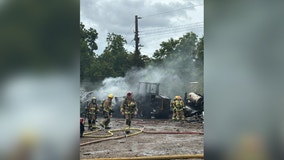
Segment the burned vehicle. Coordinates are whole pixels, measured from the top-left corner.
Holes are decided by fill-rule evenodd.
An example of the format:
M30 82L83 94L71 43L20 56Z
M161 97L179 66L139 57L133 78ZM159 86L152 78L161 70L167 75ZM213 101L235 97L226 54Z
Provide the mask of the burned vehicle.
M80 89L80 117L84 117L84 120L86 120L87 114L87 107L89 100L90 100L93 93L93 91L88 92L83 89Z
M138 117L147 119L150 118L169 118L170 114L170 103L171 99L169 97L165 96L159 94L159 89L160 83L159 83L139 82L138 91L136 95L134 95L136 101L138 106Z
M185 107L185 117L193 117L192 121L193 120L196 121L203 122L204 104L204 98L203 96L199 94L194 92L189 92L188 95L186 91L184 99Z
M159 94L159 83L141 82L139 82L137 91L133 93L133 98L134 98L137 104L138 110L137 118L142 118L146 119L155 118L169 118L170 114L170 98L167 97ZM126 97L115 97L115 101L113 117L117 117L119 118L123 117L120 113L120 112L119 108L122 102L125 98Z

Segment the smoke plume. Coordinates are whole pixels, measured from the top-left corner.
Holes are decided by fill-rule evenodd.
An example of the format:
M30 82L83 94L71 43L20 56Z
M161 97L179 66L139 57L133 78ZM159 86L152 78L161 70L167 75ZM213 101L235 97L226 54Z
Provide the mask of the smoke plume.
M140 81L141 82L160 83L160 95L166 96L172 98L177 95L179 95L183 97L185 92L188 92L189 88L189 82L198 80L199 77L197 76L196 69L194 66L194 60L189 57L179 56L174 59L169 60L162 64L158 66L149 65L145 68L141 69L133 68L126 73L125 77L117 77L115 78L111 77L104 79L100 85L95 86L95 89L90 92L88 97L84 97L85 99L89 99L93 96L96 96L99 101L108 97L106 96L111 93L116 97L122 97L126 95L127 91L132 91L134 95L137 93L138 86Z

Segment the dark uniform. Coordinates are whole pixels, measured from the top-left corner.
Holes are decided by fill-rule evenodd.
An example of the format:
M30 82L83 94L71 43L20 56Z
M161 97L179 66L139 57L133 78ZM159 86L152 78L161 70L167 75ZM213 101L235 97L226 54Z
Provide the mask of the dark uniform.
M93 130L93 129L95 126L96 125L97 115L99 111L99 108L96 102L96 97L93 97L91 101L88 105L87 110L88 108L88 120L89 130Z
M80 118L80 137L83 137L83 134L85 130L84 127L84 119L82 118Z
M125 131L127 134L130 133L131 119L135 116L133 115L137 115L138 109L135 101L132 97L132 93L128 91L127 96L122 103L120 107L120 112L125 116L126 122L125 122L126 124Z

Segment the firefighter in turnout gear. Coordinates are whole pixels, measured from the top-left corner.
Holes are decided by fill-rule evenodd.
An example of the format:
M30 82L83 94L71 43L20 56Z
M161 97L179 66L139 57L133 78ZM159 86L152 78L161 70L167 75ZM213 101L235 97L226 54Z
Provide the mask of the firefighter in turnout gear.
M172 113L173 111L172 116L172 120L177 120L177 115L176 108L177 110L176 106L176 102L178 98L178 96L175 96L174 100L172 101L171 102L171 103Z
M174 104L176 109L176 116L178 121L181 119L183 122L185 119L184 113L185 107L185 106L181 96L178 96L177 99Z
M83 137L83 134L85 130L84 125L84 119L82 118L80 118L80 137Z
M132 97L132 92L128 92L126 97L123 101L120 107L120 111L123 116L124 114L124 116L126 120L126 122L125 133L128 134L130 133L131 119L135 116L133 115L137 115L138 109L135 101Z
M103 111L104 120L101 121L100 124L104 129L110 129L110 127L108 126L110 122L110 119L112 115L113 110L112 107L112 100L114 96L112 95L114 94L109 94L107 99L103 101L102 107Z
M98 111L99 113L99 108L96 102L96 97L93 97L91 101L89 103L87 108L88 110L88 125L89 130L93 130L96 124L97 117Z

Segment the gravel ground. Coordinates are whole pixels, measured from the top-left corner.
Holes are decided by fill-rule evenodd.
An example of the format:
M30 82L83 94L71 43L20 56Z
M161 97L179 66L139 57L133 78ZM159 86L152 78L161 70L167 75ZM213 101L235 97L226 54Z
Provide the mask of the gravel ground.
M88 142L98 140L96 141L103 140L102 141L85 145L80 147L80 158L98 158L129 157L152 156L178 155L191 154L203 154L204 150L204 138L203 134L160 134L146 133L149 132L204 132L203 123L190 122L176 122L169 120L149 119L145 120L139 119L133 119L131 128L144 129L145 132L135 135L125 137L124 131L112 132L115 134L109 138L120 137L119 139L105 140L105 138L89 138L85 137L80 139L81 144ZM113 127L109 130L118 129L124 129L124 119L111 118L110 126ZM109 135L108 130L103 130L97 129L96 132L89 134L94 136L99 135ZM131 133L136 133L140 130L132 130ZM98 119L99 123L102 119Z

